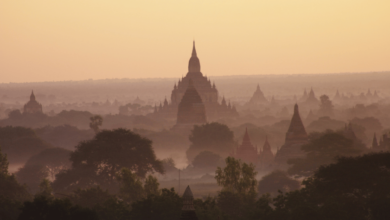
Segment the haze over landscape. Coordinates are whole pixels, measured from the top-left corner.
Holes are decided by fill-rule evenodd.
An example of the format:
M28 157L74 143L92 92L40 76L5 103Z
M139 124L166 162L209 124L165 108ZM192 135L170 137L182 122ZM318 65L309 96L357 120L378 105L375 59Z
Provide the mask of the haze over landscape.
M224 1L185 0L150 1L60 0L15 1L3 0L0 6L0 220L79 220L319 220L390 220L390 90L390 26L389 1L340 0L316 1L303 0L247 1L228 0Z

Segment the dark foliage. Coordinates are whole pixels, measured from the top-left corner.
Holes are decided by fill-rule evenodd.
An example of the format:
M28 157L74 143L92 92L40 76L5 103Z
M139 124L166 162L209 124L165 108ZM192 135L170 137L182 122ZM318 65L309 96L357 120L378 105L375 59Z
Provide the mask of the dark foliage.
M19 182L27 185L31 193L37 192L39 185L40 181L45 178L54 179L55 175L61 171L70 168L71 164L70 159L69 161L71 151L60 148L51 148L42 151L38 154L31 157L21 169L16 173L16 177Z
M355 144L354 141L347 138L342 134L336 132L328 131L323 133L319 133L310 136L313 137L308 144L302 146L302 150L307 153L305 158L291 159L287 162L293 166L288 170L289 174L299 176L310 176L319 166L335 162L336 157L343 156L356 156L364 150Z
M275 206L274 219L331 219L355 220L378 219L390 219L390 210L387 208L390 204L390 189L388 186L390 179L390 153L385 153L369 154L356 157L342 157L337 160L337 163L320 167L311 178L307 179L302 184L306 186L300 190L282 194L275 198L274 203Z
M228 156L228 155L235 146L234 138L234 134L225 124L215 123L209 123L199 126L195 125L189 137L191 144L189 149L187 152L187 157L191 162L195 157L197 155L203 151L210 151L224 157Z
M33 201L29 202L25 202L21 210L21 214L19 215L18 220L53 220L53 219L60 220L98 220L98 217L96 213L90 209L82 208L78 206L74 206L68 199L50 199L46 197L42 196L40 197L36 197Z
M92 139L95 134L92 130L81 130L74 126L69 125L65 124L65 125L56 126L56 127L51 126L47 126L40 128L35 129L37 136L38 136L45 141L55 146L71 150L74 150L75 147L79 142L87 140Z
M258 192L260 195L269 193L270 195L274 196L278 194L278 191L287 192L296 190L300 188L300 182L289 177L287 173L283 171L277 170L263 177L262 178L259 182L258 187Z
M40 152L45 149L51 148L52 146L41 139L37 136L33 130L29 128L19 127L5 126L7 127L0 127L0 144L2 151L8 155L8 159L11 164L20 163L24 163L32 156Z
M152 142L148 139L144 138L137 134L125 129L117 129L113 130L104 130L96 134L95 138L89 141L82 142L76 147L76 151L71 154L72 168L57 174L56 179L53 184L54 191L73 191L79 187L86 188L96 185L100 185L103 189L107 189L111 192L118 191L118 183L116 180L116 174L124 167L129 169L141 177L145 177L147 172L155 172L163 173L163 169L162 162L156 159L152 146Z
M146 220L144 219L153 220L164 220L179 219L181 212L182 204L182 200L172 187L171 191L167 189L162 189L161 194L158 195L154 194L150 195L145 199L132 203L131 219L138 220Z

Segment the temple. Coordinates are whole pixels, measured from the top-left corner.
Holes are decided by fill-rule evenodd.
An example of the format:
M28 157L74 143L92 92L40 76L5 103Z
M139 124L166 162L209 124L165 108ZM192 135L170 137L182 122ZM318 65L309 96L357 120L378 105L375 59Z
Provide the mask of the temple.
M297 103L294 108L294 113L292 117L288 131L287 131L284 144L277 153L275 157L275 162L279 164L286 164L287 160L293 158L303 157L306 154L300 149L302 145L308 143L308 136L305 129L300 116Z
M201 124L206 123L206 114L205 107L199 94L195 88L192 82L192 78L189 81L188 87L181 100L178 106L177 120L177 124L188 124L192 125L197 124Z
M312 88L311 89L305 102L307 104L312 104L316 105L320 102L319 101L316 97L314 92Z
M183 98L189 85L190 80L192 80L193 86L198 93L205 107L207 117L211 119L215 119L225 117L239 117L235 107L229 103L227 104L225 99L223 98L221 103L218 102L219 98L218 91L214 83L212 84L210 80L202 74L201 69L200 61L197 54L194 41L193 45L192 54L188 66L188 71L185 77L180 79L177 84L175 82L173 89L171 93L171 97L170 104L165 98L164 105L160 104L160 107L155 107L154 115L159 116L172 118L176 117L178 110L179 105Z
M244 162L249 163L251 163L255 165L259 162L259 155L257 149L252 145L247 129L246 129L242 144L238 147L234 155L235 158L240 159Z
M33 114L42 113L42 105L36 101L35 95L34 95L33 91L32 91L29 102L28 102L24 105L24 109L23 113L26 114Z
M261 90L259 85L257 85L257 88L252 97L248 103L248 105L253 106L257 106L259 105L268 103L268 101L265 97L262 91Z
M261 152L260 155L260 161L261 167L266 168L272 165L274 160L274 155L271 149L271 147L268 141L268 136L266 136L266 139Z
M189 186L188 185L182 197L183 201L183 204L180 220L198 220L198 218L196 214L193 202L194 198L191 190Z

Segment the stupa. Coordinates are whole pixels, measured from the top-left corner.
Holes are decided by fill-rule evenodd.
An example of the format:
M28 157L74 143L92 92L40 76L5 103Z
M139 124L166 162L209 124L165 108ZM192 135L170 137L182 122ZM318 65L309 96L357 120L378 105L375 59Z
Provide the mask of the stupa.
M305 153L301 149L301 145L308 143L308 136L305 129L300 116L297 103L294 107L294 113L292 117L288 131L287 131L284 144L277 153L275 157L275 162L279 164L286 164L287 160L292 158L296 158L305 156Z
M36 99L33 91L32 91L29 102L28 102L24 105L24 109L23 113L26 114L33 114L42 113L42 105L36 101Z

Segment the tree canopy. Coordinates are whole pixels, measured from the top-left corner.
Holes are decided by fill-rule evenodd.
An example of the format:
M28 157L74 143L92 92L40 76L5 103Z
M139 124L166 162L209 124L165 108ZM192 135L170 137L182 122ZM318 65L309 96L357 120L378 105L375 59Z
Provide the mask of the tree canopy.
M16 177L19 182L27 185L31 193L35 193L39 188L39 184L43 179L47 179L54 180L56 174L63 170L68 169L71 167L70 157L71 151L65 149L59 148L51 148L44 150L31 157L21 169L16 173Z
M8 155L8 159L11 164L20 163L24 163L32 156L36 154L45 149L52 148L52 146L38 137L32 129L23 127L17 127L8 126L4 127L0 127L0 144L2 151Z
M268 193L273 196L277 195L279 190L280 191L285 192L293 191L299 189L301 185L299 181L295 180L288 176L287 172L278 170L276 170L265 176L263 176L258 185L258 193L260 194L264 194Z
M223 158L227 156L231 152L235 145L234 138L234 133L230 130L228 126L218 123L214 122L198 126L199 125L195 125L189 137L191 144L189 149L187 152L187 157L191 162L195 157L197 155L203 151L210 151L222 156Z
M225 159L226 165L224 168L218 167L215 174L215 178L217 181L218 185L223 186L225 190L228 190L240 193L248 193L252 194L256 192L257 181L255 177L257 173L253 164L249 164L244 163L240 160L236 159L232 157L229 157Z
M293 166L288 170L288 174L299 176L304 176L306 177L312 175L319 166L335 162L336 157L345 156L355 156L362 152L363 149L357 146L356 145L353 140L346 138L343 134L331 131L329 131L322 133L318 133L314 135L311 135L312 138L308 144L302 146L302 150L307 154L304 158L299 158L291 159L287 162Z
M53 184L54 190L73 190L79 187L84 188L96 185L100 185L103 189L114 190L118 190L118 182L115 175L123 168L127 168L132 172L136 174L140 177L144 178L148 172L157 172L164 173L162 162L157 159L153 150L151 141L127 129L116 129L114 130L104 130L100 132L91 140L82 142L76 146L76 150L72 153L70 159L72 163L72 168L57 174L56 179Z
M365 220L368 219L390 219L390 212L388 208L390 204L390 189L388 186L390 179L390 152L385 153L367 154L362 156L352 157L341 157L337 159L336 163L322 166L313 174L315 175L302 182L305 187L300 190L279 195L274 201L275 209L275 219L320 219L318 220L337 219Z

